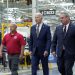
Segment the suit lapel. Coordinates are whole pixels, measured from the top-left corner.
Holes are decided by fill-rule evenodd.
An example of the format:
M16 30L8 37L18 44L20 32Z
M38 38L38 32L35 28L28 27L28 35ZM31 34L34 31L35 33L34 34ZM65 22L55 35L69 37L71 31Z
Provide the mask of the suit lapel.
M62 33L62 38L64 36L63 31L63 25L61 25L60 30L61 35Z
M70 23L67 31L65 37L67 36L69 32L71 27L71 23Z
M63 25L61 25L61 29L60 29L63 34Z
M63 39L65 39L68 35L69 31L70 33L71 24L70 22L70 24L67 31L65 37L64 35L63 30L63 26L62 24L60 28L60 32L62 35Z
M34 27L34 31L35 37L37 37L36 30L36 24Z
M44 29L44 22L43 24L40 31L39 36L37 37L36 28L36 24L34 27L34 33L36 38L39 38L39 37L42 33Z
M61 25L60 30L59 32L62 38L64 39L65 38L63 30L63 25Z
M44 29L44 23L42 26L38 37L41 35Z

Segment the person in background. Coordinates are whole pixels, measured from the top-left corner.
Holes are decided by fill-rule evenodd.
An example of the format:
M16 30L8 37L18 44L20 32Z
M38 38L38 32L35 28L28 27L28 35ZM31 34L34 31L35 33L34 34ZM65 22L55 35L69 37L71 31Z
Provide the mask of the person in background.
M2 35L0 31L0 47L1 45L1 39ZM0 58L0 64L2 64L2 58Z
M61 74L62 75L73 75L73 73L72 69L74 64L75 58L75 24L74 24L71 22L69 14L65 12L61 12L59 16L59 18L61 22L62 25L60 25L56 27L55 32L53 37L52 46L52 53L54 56L57 55L57 61L58 69ZM57 47L57 51L56 49Z
M26 43L22 35L16 31L17 27L18 26L14 23L11 23L10 26L10 33L7 33L4 37L1 44L0 51L0 57L2 57L2 50L5 45L6 47L6 48L8 55L9 67L11 71L12 74L10 75L18 75L17 69L18 71L19 58L22 59L24 52L24 47Z
M30 42L29 46L30 50L30 53L32 57L31 61L32 67L32 75L37 75L37 71L39 62L40 59L41 61L43 70L43 74L45 75L49 75L48 61L48 57L50 53L51 39L50 27L48 25L44 24L42 20L43 18L42 14L40 13L36 13L35 16L35 20L36 24L31 27L30 36Z

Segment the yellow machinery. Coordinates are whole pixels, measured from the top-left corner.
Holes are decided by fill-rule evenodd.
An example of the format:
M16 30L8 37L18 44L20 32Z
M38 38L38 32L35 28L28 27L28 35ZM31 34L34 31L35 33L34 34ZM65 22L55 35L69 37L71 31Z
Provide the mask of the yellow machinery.
M17 23L17 26L20 27L25 27L26 26L31 27L32 26L32 22L26 22L24 23ZM4 32L6 28L9 28L10 24L4 23L2 23L2 39L4 36Z

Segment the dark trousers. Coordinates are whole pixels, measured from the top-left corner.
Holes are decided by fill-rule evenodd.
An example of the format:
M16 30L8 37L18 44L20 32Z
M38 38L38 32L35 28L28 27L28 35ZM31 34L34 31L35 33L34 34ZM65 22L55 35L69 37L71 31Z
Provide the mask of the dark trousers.
M72 69L74 64L74 61L75 57L74 59L75 56L72 56L71 58L71 56L68 58L65 57L65 51L63 51L62 56L57 58L57 61L58 69L61 74L62 75L73 75L73 73ZM68 56L68 55L67 54L67 56Z
M41 60L43 71L43 75L49 75L48 60L48 57L44 57L42 53L40 54L42 55L37 55L39 54L32 55L32 61L31 59L32 67L32 75L37 75L37 71L39 62L39 60Z
M12 74L10 75L18 75L17 69L18 70L19 59L19 55L8 55L9 67L11 71Z

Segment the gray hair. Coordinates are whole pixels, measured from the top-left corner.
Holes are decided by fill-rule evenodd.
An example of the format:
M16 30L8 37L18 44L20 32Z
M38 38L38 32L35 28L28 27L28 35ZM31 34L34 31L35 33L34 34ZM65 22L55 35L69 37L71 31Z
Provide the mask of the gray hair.
M67 12L60 12L60 16L62 14L67 17L71 17L70 16Z
M34 15L36 16L41 16L39 17L43 18L43 15L39 12Z

